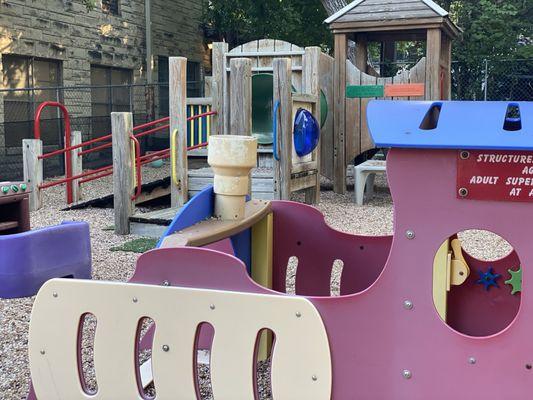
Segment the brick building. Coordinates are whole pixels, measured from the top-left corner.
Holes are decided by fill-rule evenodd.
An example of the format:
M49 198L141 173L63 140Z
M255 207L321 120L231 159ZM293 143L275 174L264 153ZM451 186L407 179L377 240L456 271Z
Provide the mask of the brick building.
M145 86L147 82L168 82L168 56L178 55L187 57L190 61L188 72L191 96L201 95L204 65L208 65L208 51L201 27L202 2L197 0L100 0L94 10L88 11L80 0L0 0L0 180L21 177L21 140L32 136L33 118L36 106L44 100L61 100L72 113L74 129L81 130L85 138L109 133L109 114L113 111L133 111L138 121L145 119L147 114L165 114L168 107L168 92L164 85ZM45 151L62 145L62 128L56 110L49 110L43 117L43 136ZM152 67L151 80L147 76L147 36L150 40ZM155 98L148 106L152 110L148 113L146 98L150 87ZM55 88L47 90L13 90L34 87ZM147 20L151 20L151 32L146 30ZM146 13L146 3L150 4L148 17Z

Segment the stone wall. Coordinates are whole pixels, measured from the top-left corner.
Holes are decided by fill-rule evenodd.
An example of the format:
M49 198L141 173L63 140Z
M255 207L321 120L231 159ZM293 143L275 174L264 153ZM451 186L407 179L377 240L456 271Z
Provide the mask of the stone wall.
M62 86L91 85L91 64L131 69L133 73L133 83L146 83L145 0L120 0L120 14L114 15L103 12L99 7L89 13L79 0L0 0L0 71L2 66L1 55L10 54L58 60L62 62ZM157 82L157 56L184 56L207 65L208 53L200 27L202 12L200 0L152 0L153 78ZM0 93L0 180L13 172L20 172L20 149L5 149L2 125L4 120L3 101ZM91 117L90 95L74 99L65 97L65 104L77 116Z

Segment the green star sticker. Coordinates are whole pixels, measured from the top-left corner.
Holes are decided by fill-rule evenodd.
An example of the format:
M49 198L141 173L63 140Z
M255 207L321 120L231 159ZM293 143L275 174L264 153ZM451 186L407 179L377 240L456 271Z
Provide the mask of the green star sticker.
M520 268L516 271L514 271L510 269L507 271L511 274L511 278L504 283L512 286L512 290L511 294L513 295L517 293L522 291L522 269Z

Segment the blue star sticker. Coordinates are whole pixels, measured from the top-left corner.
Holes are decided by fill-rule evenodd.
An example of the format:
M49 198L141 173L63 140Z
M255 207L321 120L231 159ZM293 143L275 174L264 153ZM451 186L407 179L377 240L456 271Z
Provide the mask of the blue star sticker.
M499 288L497 281L501 276L500 274L496 274L493 269L492 267L489 267L488 271L484 272L480 270L478 272L480 279L475 283L483 285L486 291L489 291L490 287L494 286L495 287Z

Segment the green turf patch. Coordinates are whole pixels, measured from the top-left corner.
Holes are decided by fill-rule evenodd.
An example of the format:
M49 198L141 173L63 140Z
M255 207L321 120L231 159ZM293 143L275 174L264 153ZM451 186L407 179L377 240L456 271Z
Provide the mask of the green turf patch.
M144 253L150 250L154 249L157 244L158 240L151 238L138 238L140 239L135 239L125 243L120 246L114 247L109 250L112 251L118 251L138 253Z

